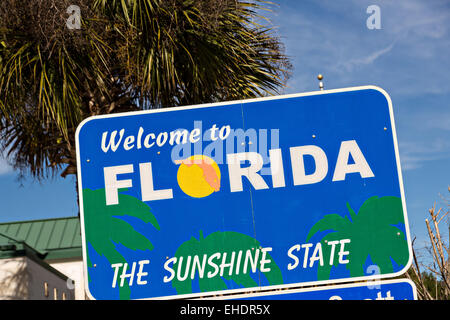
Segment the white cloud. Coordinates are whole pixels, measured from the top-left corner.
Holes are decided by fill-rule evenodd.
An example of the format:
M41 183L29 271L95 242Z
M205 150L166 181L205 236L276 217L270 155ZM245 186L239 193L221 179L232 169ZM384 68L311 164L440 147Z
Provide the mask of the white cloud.
M376 51L366 56L360 58L356 58L348 60L349 61L339 63L336 67L336 69L340 69L340 67L342 67L347 71L351 71L356 67L363 65L367 65L371 64L381 56L390 52L393 48L395 44L395 42L394 42L385 48Z
M404 96L413 94L450 93L450 87L445 84L450 82L450 74L444 71L450 69L450 60L447 54L450 47L450 12L447 0L425 1L418 0L398 1L382 1L378 3L381 8L381 30L369 30L366 25L366 20L369 16L366 12L367 7L374 3L370 0L303 2L280 1L280 7L276 9L273 19L274 25L281 26L278 31L296 68L289 84L295 84L296 91L317 90L315 75L322 73L325 77L325 88L346 87L367 84L376 84L396 94Z
M442 112L440 113L433 113L432 112L431 117L425 118L425 116L421 119L425 119L426 120L422 120L422 123L425 128L429 130L441 130L445 132L442 134L446 134L445 131L446 131L448 135L448 131L450 131L450 112Z
M450 141L439 138L437 138L430 142L421 142L417 141L411 142L400 142L399 145L400 158L403 171L404 170L413 170L422 167L426 162L438 160L445 159L450 157Z

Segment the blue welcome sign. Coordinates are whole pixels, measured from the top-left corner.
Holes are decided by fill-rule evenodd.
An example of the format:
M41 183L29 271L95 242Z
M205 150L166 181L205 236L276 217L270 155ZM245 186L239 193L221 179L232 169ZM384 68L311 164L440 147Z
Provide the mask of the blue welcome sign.
M237 300L417 300L417 292L415 284L411 281L406 279L400 279L398 280L393 280L370 283L357 283L328 286L304 289L289 289L280 291L259 293L250 294L231 297Z
M89 297L97 299L185 298L270 289L398 276L407 270L411 262L411 247L391 101L386 92L376 86L361 87L230 102L91 117L81 123L76 134L79 190L86 289Z

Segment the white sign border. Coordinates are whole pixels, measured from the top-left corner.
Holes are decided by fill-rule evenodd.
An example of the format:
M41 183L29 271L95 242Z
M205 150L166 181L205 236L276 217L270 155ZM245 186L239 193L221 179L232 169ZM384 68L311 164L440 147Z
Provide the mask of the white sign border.
M338 289L353 288L363 287L389 285L389 284L408 283L412 287L413 295L413 299L417 301L417 290L416 286L412 280L404 278L406 279L400 279L377 281L372 281L356 283L349 283L337 285L326 285L317 287L307 288L286 289L281 291L268 291L225 296L221 297L211 297L192 299L195 300L230 300L246 298L254 298L266 296L274 296L290 294L303 293L321 291Z
M79 134L81 129L87 122L98 119L113 118L164 112L169 112L229 105L242 104L263 101L277 100L318 95L369 90L374 90L382 93L385 97L388 103L397 168L400 191L404 218L409 257L408 261L404 268L396 273L350 278L315 281L281 285L237 289L214 291L209 292L146 298L139 300L181 299L210 296L221 294L237 294L241 292L285 289L315 285L330 284L334 284L352 281L357 281L376 280L397 277L405 273L410 267L412 263L412 249L409 226L403 182L401 166L392 104L392 100L385 90L377 86L372 85L362 86L309 92L303 93L280 95L268 97L212 103L187 106L146 110L93 116L84 119L78 126L75 134L79 201L80 221L82 240L82 249L85 292L89 299L96 300L90 292L89 287L87 265L87 248L85 240L84 215L83 199L82 194L82 184L81 163L79 149Z

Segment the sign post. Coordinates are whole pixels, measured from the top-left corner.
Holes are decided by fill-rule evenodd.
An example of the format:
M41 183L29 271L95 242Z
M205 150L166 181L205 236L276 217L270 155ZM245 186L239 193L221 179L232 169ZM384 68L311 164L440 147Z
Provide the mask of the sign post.
M391 100L385 91L373 86L368 86L257 99L91 117L81 123L76 132L79 189L84 262L87 293L92 299L190 298L253 291L394 277L403 274L411 264L411 246Z

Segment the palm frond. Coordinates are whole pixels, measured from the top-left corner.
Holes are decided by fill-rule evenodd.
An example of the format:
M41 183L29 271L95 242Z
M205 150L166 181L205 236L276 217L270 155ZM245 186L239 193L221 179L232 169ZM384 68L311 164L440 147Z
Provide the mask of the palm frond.
M330 230L338 231L345 230L351 223L349 220L337 214L330 214L326 215L316 223L314 225L310 230L307 236L306 241L309 241L312 236L319 232Z
M59 148L19 148L24 143L8 141L9 148L18 148L12 153L33 152L38 153L14 157L11 162L18 161L17 167L26 168L26 159L30 160L29 168L38 178L47 171L42 169L49 163L57 162L57 166L49 167L59 171L59 165L70 163L62 175L76 172L74 142L74 133L78 124L86 117L99 114L250 98L280 93L287 79L290 66L282 46L271 27L265 26L263 13L269 3L265 1L208 0L78 0L82 13L80 30L70 30L65 27L67 17L63 14L70 0L43 0L24 3L19 0L5 0L0 3L0 118L8 122L8 137L24 138L24 128L37 127L33 125L24 125L32 115L39 123L40 135L47 136L42 141L57 145ZM21 123L20 132L13 134L11 125Z

